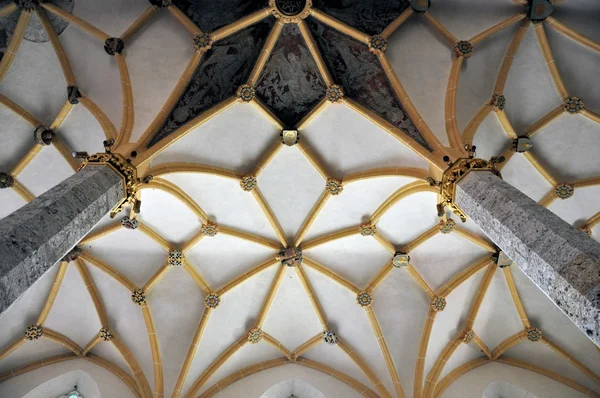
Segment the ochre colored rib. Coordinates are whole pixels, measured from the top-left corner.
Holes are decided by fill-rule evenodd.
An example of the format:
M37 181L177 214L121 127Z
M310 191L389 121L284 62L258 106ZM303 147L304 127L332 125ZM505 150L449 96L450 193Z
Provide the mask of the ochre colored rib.
M75 76L72 69L70 62L66 53L44 10L38 9L36 12L41 23L47 35L48 36L56 54L66 80L67 86L75 86L77 85ZM56 127L51 127L51 129L56 130Z
M279 222L272 211L265 199L262 195L257 186L252 190L252 194L256 200L264 214L267 219L272 227L280 242L283 247L287 247L288 245L286 236Z
M429 12L425 12L423 16L426 21L442 36L451 47L454 47L455 43L459 40L444 26Z
M112 122L101 109L98 105L89 98L83 95L79 100L81 105L83 105L94 117L98 122L102 128L105 134L107 140L112 138L116 139L118 134L116 129Z
M519 13L508 18L491 27L480 33L468 40L473 46L486 39L494 34L499 32L515 23L520 21L527 17L525 13Z
M268 17L271 13L269 8L265 8L255 12L232 23L216 30L211 34L211 38L213 42L217 41L232 35L243 29L256 23Z
M517 311L524 327L526 329L531 326L529 321L525 310L514 281L512 273L511 267L504 267L503 271L508 288L510 292Z
M545 115L525 130L526 133L530 138L537 134L539 131L549 124L558 117L564 113L564 106L565 105L561 104Z
M303 20L297 24L299 29L310 52L314 60L326 86L330 86L334 84L333 78L332 78L320 52L308 27Z
M554 58L545 33L544 26L541 22L533 25L538 41L540 47L544 57L549 72L554 82L555 87L561 98L566 98L568 94L555 62Z
M44 324L51 310L56 297L58 293L68 267L69 262L63 261L58 265L58 270L56 275L52 286L45 302L44 307L41 312L36 323L36 324L40 325Z
M161 147L155 148L166 139L168 143L177 139L171 138L183 128L191 122L189 122L179 128L170 135L166 137L157 144L153 146L150 150L145 148L161 127L177 103L183 92L188 85L203 56L204 53L200 51L195 51L182 74L178 80L172 92L167 98L150 125L147 128L137 142L144 148L133 161L137 167L146 161L154 154L165 148ZM200 117L211 111L212 107L199 116Z
M123 41L127 43L144 25L155 13L159 9L156 7L151 5L124 31L120 37Z
M279 266L270 288L264 301L260 311L256 319L256 326L260 328L266 318L279 287L285 273L286 267L282 266Z
M44 147L41 145L36 143L25 156L24 155L10 173L12 177L17 177L25 168L35 157Z
M148 184L142 185L140 189L147 189L156 188L166 192L172 195L178 199L188 207L191 211L195 213L202 223L205 223L209 221L209 219L205 212L201 209L199 205L181 189L176 185L168 181L156 177L153 181Z
M360 291L360 288L351 282L340 275L336 273L332 270L324 266L309 258L305 257L303 259L303 264L311 268L328 277L339 284L346 288L353 293L357 295Z
M382 354L385 360L388 371L393 382L396 393L398 398L404 398L405 396L394 362L392 358L384 336L376 316L372 308L373 307L365 307L365 309Z
M227 283L217 291L217 295L221 296L245 281L266 269L275 264L279 264L279 262L273 258L271 258L248 271L242 274L235 278L231 281Z
M316 294L310 283L302 266L297 266L296 271L302 285L307 295L324 330L328 330L328 321L324 311ZM302 353L298 353L297 356L302 355Z
M166 149L175 142L218 114L237 102L237 98L233 96L216 105L189 121L148 149L145 149L146 143L143 144L144 148L138 152L138 156L132 160L132 164L137 167L142 165L151 160L151 158ZM160 126L155 126L153 121L153 125L145 132L143 137L138 142L150 141L153 135ZM178 96L172 100L177 101ZM170 107L166 114L171 111ZM194 68L190 73L193 73Z
M322 342L323 342L323 337L322 333L319 333L305 342L303 343L295 349L292 353L292 358L295 359L299 357L303 354Z
M180 372L173 392L172 398L179 398L182 392L183 385L187 376L189 372L190 367L201 339L204 332L212 311L213 310L209 308L205 308L197 328L193 339Z
M108 317L105 309L100 295L88 269L84 262L80 259L77 259L75 262L80 275L84 283L91 298L98 316L101 325L105 326L109 325Z
M380 380L377 376L364 361L358 354L358 353L348 346L348 345L343 339L336 345L341 348L350 358L363 372L379 392L382 397L388 398L392 397Z
M31 18L31 13L28 11L21 11L18 21L14 30L12 33L12 37L8 46L0 62L0 82L2 82L14 60L24 37L28 25Z
M174 5L169 5L168 9L171 13L188 31L194 37L202 33L200 29L196 26L194 22L189 19L178 7Z
M315 8L314 7L311 11L314 18L328 26L340 32L349 36L362 43L367 44L370 38L370 36L355 29L351 27L321 11Z
M409 7L393 21L382 31L381 36L387 39L411 16L414 14L413 7Z
M255 85L266 63L270 56L284 26L282 22L276 21L274 25L266 39L262 50L256 61L252 70L249 76L247 84L251 86Z
M294 241L294 246L299 247L302 243L304 237L316 219L316 218L323 208L331 196L327 190L324 190L323 192L309 214L298 232L296 237Z
M21 117L33 127L35 128L41 124L41 121L14 102L4 95L0 94L0 104L2 104Z
M561 23L553 17L549 16L543 21L551 27L563 34L576 41L580 44L585 46L595 51L600 52L600 43L597 42L586 36L579 33L565 25Z
M521 42L525 35L530 25L530 19L525 19L521 24L520 28L515 34L513 38L505 56L499 72L496 81L494 89L494 93L501 94L504 90L506 81L508 77L510 69L516 55Z
M89 23L67 11L48 2L44 2L39 4L50 12L54 14L67 21L72 23L83 31L99 39L104 43L110 36L99 29L95 27Z
M398 99L414 124L417 129L421 134L427 143L433 148L433 153L437 156L442 158L445 154L445 148L426 123L412 102L397 76L387 56L383 52L377 53L377 55L383 69L391 85L395 92Z

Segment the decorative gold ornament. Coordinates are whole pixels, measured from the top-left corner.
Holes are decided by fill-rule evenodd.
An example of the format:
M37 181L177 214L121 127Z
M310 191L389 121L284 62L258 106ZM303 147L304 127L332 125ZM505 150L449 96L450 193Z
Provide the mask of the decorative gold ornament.
M99 334L100 338L104 341L108 341L107 342L111 341L114 337L114 336L111 332L109 327L108 326L104 326L100 329Z
M512 145L512 150L519 153L523 153L528 151L533 148L533 143L531 139L527 136L520 136L513 140Z
M555 189L555 195L559 198L563 200L565 200L573 196L575 187L574 188L574 184L564 183L557 185Z
M280 132L281 142L284 144L291 147L298 143L300 139L300 135L298 131L299 130L282 130L281 134Z
M407 254L400 251L396 252L393 258L392 263L395 268L400 268L408 266L410 263L410 256Z
M44 146L48 146L52 144L54 140L55 136L55 132L46 126L41 123L34 131L34 140L40 145Z
M212 40L209 34L207 33L202 32L200 33L194 37L194 46L197 50L201 50L205 51L211 48L212 46Z
M435 297L431 302L431 306L434 311L436 312L440 312L444 310L447 304L446 300L442 297Z
M147 296L144 291L143 289L137 289L132 292L132 294L131 298L134 303L140 306L146 305L147 301Z
M312 0L269 0L269 4L272 14L279 20L284 23L298 23L309 16L312 6Z
M241 188L245 191L249 192L253 190L257 185L257 181L255 177L251 176L246 176L241 179L240 184Z
M372 236L376 234L377 230L376 226L371 224L372 223L364 223L359 226L360 234L363 236Z
M136 219L132 219L129 217L124 217L121 221L121 225L125 228L127 229L134 230L138 228L139 226L138 222Z
M464 40L460 40L462 41L457 42L454 48L455 53L457 57L462 57L467 58L471 56L473 52L473 45L469 42Z
M452 163L448 169L443 173L440 188L440 193L442 201L438 206L442 208L446 206L465 223L467 216L454 201L457 183L468 173L473 170L478 171L489 171L502 178L494 163L482 159L474 158L461 158Z
M505 268L511 266L513 263L511 259L502 251L500 250L492 256L493 261L501 268Z
M330 194L334 196L338 195L343 191L343 187L342 182L331 178L329 178L326 183L326 189Z
M11 188L14 184L14 178L9 174L4 172L0 172L0 189L4 189Z
M212 237L216 236L219 230L219 226L215 223L214 223L210 221L206 223L208 224L203 224L202 227L202 231L205 236Z
M370 294L366 292L362 292L357 295L357 302L360 306L365 307L369 307L372 303L372 298Z
M245 102L251 102L255 97L255 89L251 86L247 84L243 84L238 88L237 93L238 98Z
M527 329L527 337L530 341L535 342L541 339L542 337L542 331L534 327L531 327Z
M43 336L43 327L40 325L35 324L28 327L27 328L25 332L25 338L30 341L37 340L41 337Z
M286 248L281 250L276 258L281 264L285 266L292 267L297 266L302 264L303 257L301 249L295 247Z
M454 230L456 223L453 219L447 219L445 222L443 219L439 221L438 230L443 234L448 234L452 232Z
M463 334L462 339L463 343L468 344L472 343L474 341L475 337L475 333L473 330L469 330Z
M591 237L592 235L592 231L590 225L586 224L584 224L579 227L579 229L583 232L587 234L587 235Z
M168 265L172 267L179 267L183 266L184 256L181 250L175 249L173 249L169 251L168 260Z
M490 105L497 110L501 111L505 109L506 101L506 99L504 95L495 93L494 95L493 93L492 99Z
M371 37L370 38L368 43L369 49L372 53L378 54L377 53L385 52L387 48L387 40L383 37L379 35L375 35Z
M106 39L104 44L104 48L106 53L112 56L114 56L117 54L121 54L124 49L125 44L123 40L119 38L112 37Z
M331 331L328 330L323 332L323 341L328 344L333 345L334 345L338 344L339 340L339 339L335 333Z
M563 107L566 112L573 114L577 114L583 112L585 109L584 103L580 98L572 96L568 96L564 101Z
M205 306L212 309L217 308L220 303L220 298L216 293L212 293L208 295L207 295L205 299Z
M345 94L343 89L341 86L337 85L333 85L329 87L328 87L326 91L326 96L327 100L334 103L342 100Z
M67 262L71 262L76 260L83 254L83 250L76 246L64 256L61 260L62 261Z
M112 218L123 210L126 205L132 204L137 201L135 196L139 185L139 181L137 177L137 170L126 158L119 154L107 152L90 155L85 158L79 170L81 170L89 165L108 165L121 175L124 181L124 185L125 197L110 211L110 217Z
M254 328L249 331L248 336L248 340L251 344L255 344L259 343L262 339L263 337L262 330L259 328Z

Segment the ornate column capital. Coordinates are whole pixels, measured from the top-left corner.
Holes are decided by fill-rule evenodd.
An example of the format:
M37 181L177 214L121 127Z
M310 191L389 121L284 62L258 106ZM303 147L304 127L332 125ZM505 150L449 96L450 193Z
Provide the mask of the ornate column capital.
M489 171L502 178L500 171L496 168L495 163L477 158L460 158L453 162L443 174L440 185L440 193L442 201L439 205L440 209L447 207L465 223L467 216L455 202L456 186L460 180L466 176L471 171Z
M123 179L125 197L111 210L110 215L112 219L117 214L121 212L126 205L133 204L136 200L136 193L141 181L137 178L137 169L125 157L117 153L108 152L104 153L99 153L91 155L85 157L83 162L78 171L82 170L89 165L107 165L120 175Z

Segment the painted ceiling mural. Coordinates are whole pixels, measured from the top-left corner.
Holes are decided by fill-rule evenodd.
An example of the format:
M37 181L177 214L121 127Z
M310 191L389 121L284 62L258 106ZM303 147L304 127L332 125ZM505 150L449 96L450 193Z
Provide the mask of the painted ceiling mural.
M71 151L100 152L105 140L134 163L145 180L139 195L141 205L111 219L107 216L64 261L57 264L0 317L0 396L42 368L79 360L105 369L123 382L132 397L229 397L228 387L255 375L296 366L338 380L341 396L416 397L456 396L463 375L492 363L541 377L554 391L568 391L571 397L600 396L600 350L515 265L497 264L497 249L470 220L463 224L450 213L438 214L436 181L447 166L445 156L497 157L504 179L597 240L600 235L599 84L596 78L600 56L599 4L589 0L543 1L491 0L483 6L478 0L268 0L103 0L0 0L0 217L6 216L76 171L80 164Z

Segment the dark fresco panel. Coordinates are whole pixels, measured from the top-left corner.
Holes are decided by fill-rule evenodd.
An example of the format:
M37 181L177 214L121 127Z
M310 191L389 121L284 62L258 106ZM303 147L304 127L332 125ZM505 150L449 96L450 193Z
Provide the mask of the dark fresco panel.
M238 87L246 82L253 66L261 51L273 23L274 17L252 26L214 44L212 48L206 53L185 90L163 125L148 144L148 148L152 146L198 115L224 100L234 95Z
M363 32L373 35L381 33L386 27L406 9L410 6L410 0L313 0L313 6L357 29Z
M345 35L322 24L311 17L308 21L309 26L328 67L336 82L344 87L345 95L378 114L385 119L405 132L428 150L432 151L403 108L396 96L376 56L370 52L367 46Z
M239 19L268 6L268 0L173 0L173 3L194 22L198 25L200 29L204 32L210 33L219 28L232 23Z
M258 97L289 127L295 126L307 112L315 106L325 94L326 86L322 80L317 66L297 26L289 24L284 27L271 55L259 79L256 89Z

